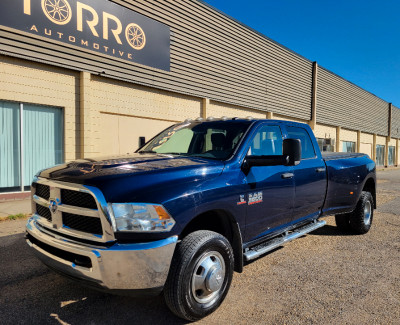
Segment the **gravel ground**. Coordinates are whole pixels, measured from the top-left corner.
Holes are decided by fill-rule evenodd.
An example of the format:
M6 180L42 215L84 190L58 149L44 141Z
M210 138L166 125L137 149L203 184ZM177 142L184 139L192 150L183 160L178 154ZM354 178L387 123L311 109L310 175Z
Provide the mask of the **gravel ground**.
M378 172L378 209L375 214L373 227L368 234L361 236L346 235L336 230L333 217L328 217L326 226L279 249L247 265L241 275L235 273L231 289L224 303L215 313L199 322L205 324L400 324L400 170ZM108 295L84 288L50 271L29 253L23 237L25 221L0 222L0 324L168 324L185 324L169 312L161 297L145 298L134 298Z

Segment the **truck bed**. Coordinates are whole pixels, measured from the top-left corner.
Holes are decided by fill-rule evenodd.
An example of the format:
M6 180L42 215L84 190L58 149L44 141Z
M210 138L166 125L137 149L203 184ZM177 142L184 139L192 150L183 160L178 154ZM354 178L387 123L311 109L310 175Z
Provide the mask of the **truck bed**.
M345 159L356 158L364 156L367 156L367 154L361 153L353 153L335 152L322 152L321 154L323 159L326 161L341 159Z
M375 164L369 157L367 154L359 153L338 153L323 153L322 156L327 168L327 180L328 182L325 202L323 210L323 215L335 214L349 212L354 209L362 191L364 181L370 172L375 169Z

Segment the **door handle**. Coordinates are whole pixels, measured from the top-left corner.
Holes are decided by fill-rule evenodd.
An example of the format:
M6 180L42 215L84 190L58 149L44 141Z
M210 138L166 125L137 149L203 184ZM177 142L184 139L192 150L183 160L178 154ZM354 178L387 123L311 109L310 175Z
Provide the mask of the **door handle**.
M293 178L294 176L294 174L292 173L283 173L282 175L281 173L281 178L286 179Z
M327 171L326 170L326 168L316 168L316 172L318 173Z

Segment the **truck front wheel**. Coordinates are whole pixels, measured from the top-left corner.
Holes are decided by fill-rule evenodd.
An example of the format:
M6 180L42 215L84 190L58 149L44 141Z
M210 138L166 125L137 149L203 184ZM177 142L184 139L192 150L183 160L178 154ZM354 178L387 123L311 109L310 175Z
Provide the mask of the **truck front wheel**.
M363 191L355 209L353 212L347 214L339 215L335 216L336 223L339 229L352 232L356 234L363 234L367 233L370 229L372 224L374 209L373 197L370 192Z
M167 281L164 288L164 296L167 304L171 311L179 317L191 321L196 321L208 315L217 309L224 299L229 289L232 280L234 265L233 251L229 242L225 237L217 233L210 231L196 231L186 236L177 247L172 261L170 270Z

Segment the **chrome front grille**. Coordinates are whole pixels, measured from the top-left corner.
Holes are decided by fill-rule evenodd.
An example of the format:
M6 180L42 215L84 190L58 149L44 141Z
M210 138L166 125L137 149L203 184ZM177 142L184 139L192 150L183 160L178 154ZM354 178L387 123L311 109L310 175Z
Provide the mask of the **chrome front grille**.
M33 181L32 188L32 194L33 210L42 226L47 227L70 236L74 236L78 238L104 242L115 240L107 208L107 205L101 192L96 188L92 188L84 185L61 182L38 178Z
M61 202L68 205L91 209L97 209L97 204L94 198L91 194L82 192L69 190L65 189L61 189Z
M36 195L47 200L49 199L50 195L50 188L49 186L36 183L35 185L36 189Z
M36 212L37 214L51 222L51 218L52 220L50 209L41 205L37 204L36 205Z
M102 235L102 231L101 220L98 218L89 217L63 212L62 214L62 218L64 227L69 227L69 228L81 231L99 235Z

